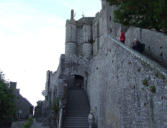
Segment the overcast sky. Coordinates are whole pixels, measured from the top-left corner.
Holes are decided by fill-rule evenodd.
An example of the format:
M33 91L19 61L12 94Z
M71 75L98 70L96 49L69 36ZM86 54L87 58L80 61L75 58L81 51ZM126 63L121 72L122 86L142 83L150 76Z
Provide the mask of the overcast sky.
M41 93L45 88L46 76L46 71L49 70L56 71L59 61L60 54L64 54L65 32L65 22L70 16L70 10L74 8L76 15L76 19L81 18L83 13L86 16L93 16L100 10L101 6L100 0L0 0L0 70L3 71L7 80L13 81L17 82L17 88L21 88L20 89L21 94L25 97L35 106L37 100L43 100Z

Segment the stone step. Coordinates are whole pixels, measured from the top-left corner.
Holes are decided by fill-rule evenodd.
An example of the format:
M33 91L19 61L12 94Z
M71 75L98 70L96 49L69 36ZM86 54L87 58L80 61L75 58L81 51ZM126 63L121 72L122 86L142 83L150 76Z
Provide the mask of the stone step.
M83 121L74 121L72 122L64 122L64 126L71 125L75 125L73 126L80 125L81 126L86 125L87 127L88 123L89 122Z
M88 116L90 109L89 110L89 105L88 100L86 94L83 90L79 89L81 90L77 89L73 90L72 89L68 91L68 97L67 101L66 114L64 116L63 124L64 128L88 128Z
M68 118L64 119L64 122L69 121L86 121L87 123L88 119L87 118L83 119L75 119Z
M88 125L88 123L80 122L76 123L66 123L63 125L64 127L69 126L79 126L77 127L82 126L83 126L87 127Z
M88 128L88 125L66 125L63 127L73 127L71 128L78 127L79 128L84 127Z
M68 117L70 118L66 118L65 117L64 122L69 121L86 121L87 123L88 119L86 118L81 118L75 117L77 118L72 118Z

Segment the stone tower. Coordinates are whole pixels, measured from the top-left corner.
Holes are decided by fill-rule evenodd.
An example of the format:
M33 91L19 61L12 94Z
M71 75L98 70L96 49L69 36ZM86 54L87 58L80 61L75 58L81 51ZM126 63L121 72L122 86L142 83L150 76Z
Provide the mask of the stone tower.
M78 20L75 20L74 17L74 10L71 10L71 16L70 20L67 20L66 23L66 45L65 52L66 56L75 56L89 58L92 56L92 25L94 18L92 17L84 17Z
M113 14L114 7L111 7L107 1L106 0L102 0L102 4L101 2L102 8L102 14L103 20L104 18L103 25L104 31L108 34L112 32L112 27L111 23L113 22L111 22L114 17Z
M102 10L104 10L107 4L107 1L105 0L101 0L101 4L102 8L101 6Z
M77 27L76 26L76 22L74 18L74 10L71 10L71 19L66 21L66 36L65 49L65 53L67 56L70 55L76 55L76 31Z
M92 50L91 39L92 41L92 26L90 24L87 24L83 25L83 40L82 53L84 57L89 58L91 56Z

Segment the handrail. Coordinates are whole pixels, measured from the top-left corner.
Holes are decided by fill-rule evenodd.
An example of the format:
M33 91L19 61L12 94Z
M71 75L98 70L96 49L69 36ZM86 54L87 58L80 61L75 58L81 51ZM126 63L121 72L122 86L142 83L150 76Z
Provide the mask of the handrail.
M113 42L120 46L121 47L125 49L136 57L138 58L147 64L150 65L151 68L154 68L161 72L163 75L167 76L167 69L161 66L161 65L154 61L148 58L142 54L132 49L118 41L114 39L112 38L114 37L109 36Z
M58 128L62 128L63 118L63 108L61 108L59 112L59 117Z

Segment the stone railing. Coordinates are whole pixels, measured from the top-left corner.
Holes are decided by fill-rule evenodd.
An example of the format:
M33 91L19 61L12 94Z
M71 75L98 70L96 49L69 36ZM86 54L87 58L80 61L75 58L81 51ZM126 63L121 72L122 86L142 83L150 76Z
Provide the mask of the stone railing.
M59 112L59 119L58 124L58 128L62 128L63 118L63 108L61 108Z
M63 84L65 85L62 85L62 88L58 91L62 91L60 93L59 99L60 97L59 104L59 113L58 124L58 128L62 128L63 126L62 127L63 123L63 114L64 110L66 107L67 97L67 93L68 89L67 84Z
M110 36L109 35L110 40L111 40L115 43L121 47L125 49L130 53L142 61L146 64L150 66L152 68L157 70L163 74L163 75L167 77L167 69L162 66L156 62L148 58L142 54L134 50L118 41L114 39Z

